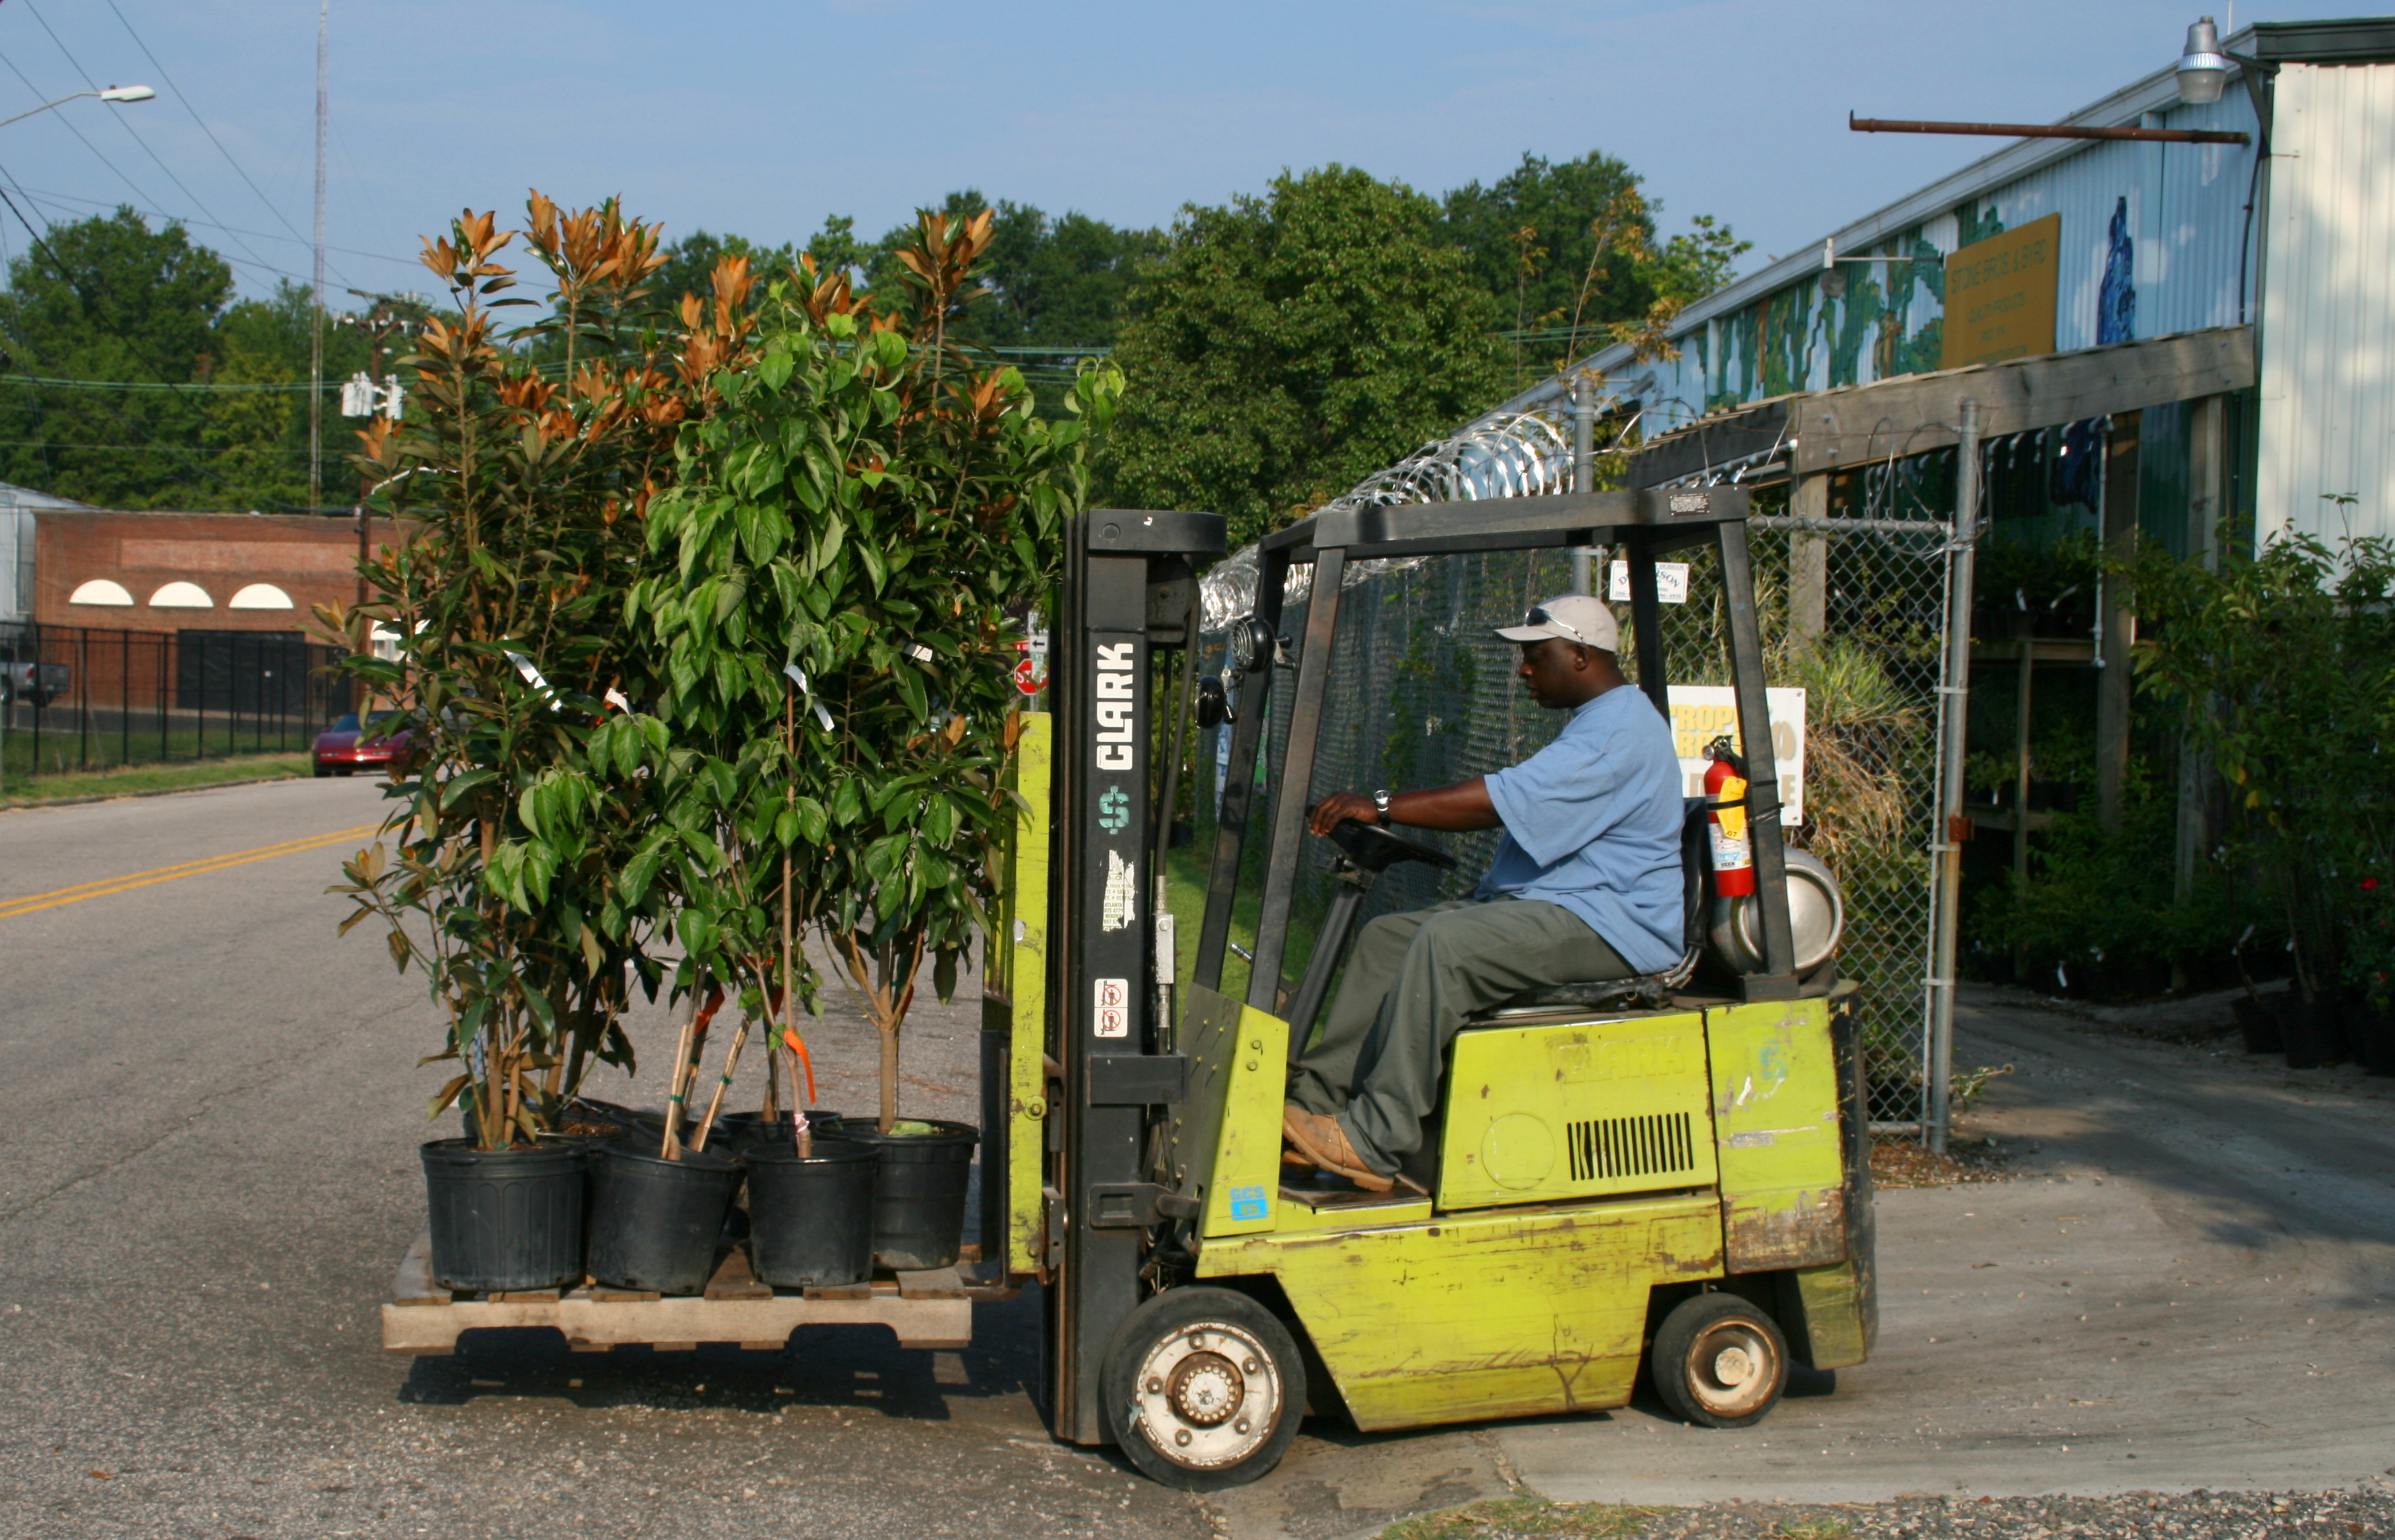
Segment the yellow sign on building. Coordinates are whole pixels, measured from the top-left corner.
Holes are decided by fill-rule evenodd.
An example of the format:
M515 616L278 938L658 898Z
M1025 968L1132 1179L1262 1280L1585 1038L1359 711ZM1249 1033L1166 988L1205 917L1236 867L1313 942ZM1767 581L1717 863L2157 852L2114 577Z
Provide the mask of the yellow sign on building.
M1948 368L2035 355L2055 352L2060 215L2055 214L1962 248L1947 258L1940 367Z

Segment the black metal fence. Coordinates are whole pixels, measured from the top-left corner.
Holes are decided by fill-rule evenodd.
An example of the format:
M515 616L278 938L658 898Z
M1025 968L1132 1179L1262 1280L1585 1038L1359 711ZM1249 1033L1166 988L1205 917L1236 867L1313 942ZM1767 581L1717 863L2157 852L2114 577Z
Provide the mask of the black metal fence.
M297 631L182 631L171 633L10 623L0 626L0 776L10 785L33 777L124 766L306 750L323 727L350 708L351 684L333 670L342 650L314 643Z

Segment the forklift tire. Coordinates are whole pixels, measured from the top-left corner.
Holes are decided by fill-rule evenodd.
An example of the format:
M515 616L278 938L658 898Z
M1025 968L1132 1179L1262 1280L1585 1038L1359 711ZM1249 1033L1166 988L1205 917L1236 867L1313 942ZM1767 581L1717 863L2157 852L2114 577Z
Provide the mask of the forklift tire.
M1693 1424L1722 1428L1749 1427L1760 1421L1776 1404L1785 1387L1789 1372L1789 1353L1783 1334L1768 1315L1744 1298L1727 1293L1708 1292L1685 1299L1665 1316L1649 1349L1652 1378L1659 1395L1673 1411Z
M1250 1295L1219 1288L1184 1287L1152 1296L1134 1310L1116 1332L1101 1372L1100 1390L1115 1439L1134 1465L1162 1485L1191 1492L1220 1491L1245 1484L1269 1473L1281 1460L1305 1414L1306 1374L1296 1341L1284 1324Z

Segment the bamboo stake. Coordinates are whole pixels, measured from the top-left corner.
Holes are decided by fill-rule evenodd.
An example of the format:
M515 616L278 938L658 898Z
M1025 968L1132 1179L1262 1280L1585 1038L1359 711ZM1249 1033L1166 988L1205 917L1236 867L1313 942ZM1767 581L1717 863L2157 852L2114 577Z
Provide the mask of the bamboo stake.
M779 1040L781 1031L787 1029L793 1001L793 927L790 898L791 861L787 844L782 853L780 881L781 967L782 980L780 1020L776 1023L769 1012L765 1112L768 1129L777 1122L779 1095L778 1067L784 1055ZM790 773L795 761L795 714L791 686L785 678L785 755L786 809L794 805L795 785ZM793 1097L793 1118L803 1121L804 1104Z
M712 1128L733 1082L734 1074L751 1027L750 1021L744 1016L729 1047L722 1069L691 1147L695 1153L704 1151Z
M695 989L688 1001L678 1039L674 1066L668 1092L668 1108L661 1158L674 1160L681 1101L681 1089L685 1069L694 1059L694 1038L699 1002Z

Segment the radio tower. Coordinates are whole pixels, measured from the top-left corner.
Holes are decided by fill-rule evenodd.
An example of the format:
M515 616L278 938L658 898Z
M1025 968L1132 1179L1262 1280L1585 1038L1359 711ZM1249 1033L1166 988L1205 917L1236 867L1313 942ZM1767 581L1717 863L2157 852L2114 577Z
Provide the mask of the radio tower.
M310 395L310 511L316 511L322 505L322 438L324 322L324 247L327 98L327 29L329 0L320 0L320 22L317 53L315 112L315 157L311 334L311 388Z

